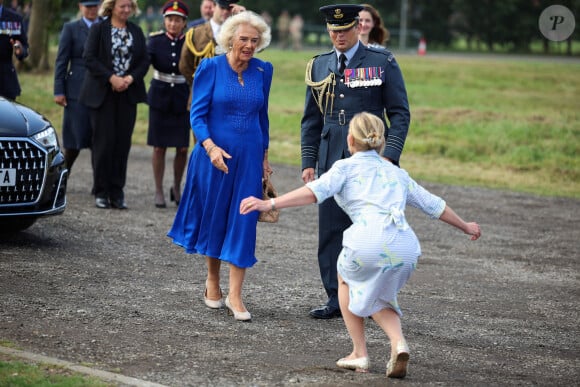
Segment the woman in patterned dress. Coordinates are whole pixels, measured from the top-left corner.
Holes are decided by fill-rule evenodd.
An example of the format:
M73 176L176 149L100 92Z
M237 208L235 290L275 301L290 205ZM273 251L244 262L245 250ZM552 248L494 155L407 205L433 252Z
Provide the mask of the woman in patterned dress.
M397 294L411 276L421 252L419 241L407 222L404 213L407 204L420 209L432 218L437 218L461 230L475 240L481 236L480 227L475 223L466 223L440 198L430 193L418 184L404 171L380 156L384 143L384 125L379 118L364 111L354 116L350 123L347 141L351 157L336 162L330 170L305 186L268 201L250 197L241 201L239 213L246 214L256 211L305 205L311 203L320 203L332 195L354 223L343 233L343 248L338 259L337 269L339 276L339 304L344 321L353 343L353 352L337 362L337 366L364 372L370 368L364 333L364 318L370 316L385 332L390 339L391 357L387 365L387 376L401 378L406 375L409 350L403 335L400 319L402 314L397 301Z
M219 309L225 305L238 321L249 321L251 317L242 300L242 287L246 269L256 264L255 250L258 213L243 217L237 210L239 202L245 197L261 195L261 179L272 172L268 159L269 134L268 101L273 71L272 64L253 57L255 52L266 47L270 41L270 29L261 17L250 11L245 11L229 18L223 24L217 43L227 50L226 54L202 60L195 73L190 114L191 125L197 141L190 158L185 185L174 223L168 234L175 244L183 247L187 253L204 255L208 271L205 284L204 301L209 308ZM229 264L229 290L224 303L220 286L220 269L222 261Z
M126 181L128 160L131 146L131 141L137 115L137 104L146 102L146 92L144 78L149 68L149 60L146 49L146 39L140 27L128 19L139 12L136 0L104 0L99 10L99 15L105 19L91 27L83 52L86 68L86 72L81 90L80 101L89 108L92 130L92 155L94 174L94 184L95 204L97 208L115 208L123 210L128 208L125 199L124 189Z

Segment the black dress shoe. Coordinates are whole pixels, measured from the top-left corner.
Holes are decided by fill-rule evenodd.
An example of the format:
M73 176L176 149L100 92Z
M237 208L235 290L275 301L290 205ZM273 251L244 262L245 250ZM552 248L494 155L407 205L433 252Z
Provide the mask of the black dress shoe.
M321 319L331 319L337 317L341 317L341 313L339 308L327 305L323 305L321 306L311 310L309 313L310 316L314 318Z
M110 204L108 199L106 198L101 198L97 197L95 200L95 204L97 208L105 209L110 208Z
M124 199L114 199L112 200L111 201L111 207L118 209L125 210L123 209L128 209L128 207Z
M171 187L169 192L170 196L170 201L175 202L178 207L179 205L180 200L176 200L176 196L173 187Z

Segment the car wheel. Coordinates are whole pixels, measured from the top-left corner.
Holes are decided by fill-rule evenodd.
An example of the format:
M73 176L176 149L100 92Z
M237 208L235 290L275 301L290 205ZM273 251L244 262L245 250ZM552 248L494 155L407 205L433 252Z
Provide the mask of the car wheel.
M37 218L33 217L21 217L17 218L0 218L0 233L6 234L7 233L13 233L18 232L24 230L28 228L34 224Z

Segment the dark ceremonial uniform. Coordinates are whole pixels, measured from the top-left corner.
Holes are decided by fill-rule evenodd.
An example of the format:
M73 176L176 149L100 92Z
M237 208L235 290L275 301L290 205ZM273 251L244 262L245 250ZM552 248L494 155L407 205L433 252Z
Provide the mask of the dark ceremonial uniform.
M150 62L154 69L148 94L149 118L148 145L159 147L188 147L190 135L189 115L187 105L189 94L189 87L184 76L179 71L179 63L180 55L184 41L184 35L174 38L165 32L161 31L150 35L147 47Z
M0 22L0 96L13 100L20 95L21 91L17 75L16 70L13 64L13 42L19 41L22 47L22 53L16 57L21 61L28 56L28 42L26 32L23 27L23 20L21 16L11 11L5 6L1 7Z
M63 122L63 148L68 149L81 149L90 147L92 134L88 108L79 101L80 92L86 72L85 62L82 56L86 40L89 33L89 27L85 21L81 19L65 23L60 36L57 56L55 61L54 96L66 95L67 105L64 109Z
M404 145L410 121L410 115L406 91L402 75L394 56L388 51L369 48L358 42L358 47L343 74L338 71L337 53L333 51L317 56L308 63L306 74L307 89L304 113L301 124L301 138L302 168L316 168L319 175L328 170L334 162L350 156L346 140L350 120L356 113L367 111L379 117L386 123L385 114L391 124L385 133L386 143L383 155L397 164ZM338 310L338 286L336 270L337 259L342 247L342 234L351 224L350 219L335 202L332 197L319 205L319 241L318 256L322 282L329 298L327 305L334 310Z

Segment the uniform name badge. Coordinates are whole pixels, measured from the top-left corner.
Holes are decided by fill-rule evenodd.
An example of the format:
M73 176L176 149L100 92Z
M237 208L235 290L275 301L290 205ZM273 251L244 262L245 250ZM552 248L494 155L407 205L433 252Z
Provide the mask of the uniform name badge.
M379 86L383 84L382 76L384 72L383 68L379 67L368 67L364 68L346 69L344 71L345 80L345 84L350 88L354 88L375 86Z

